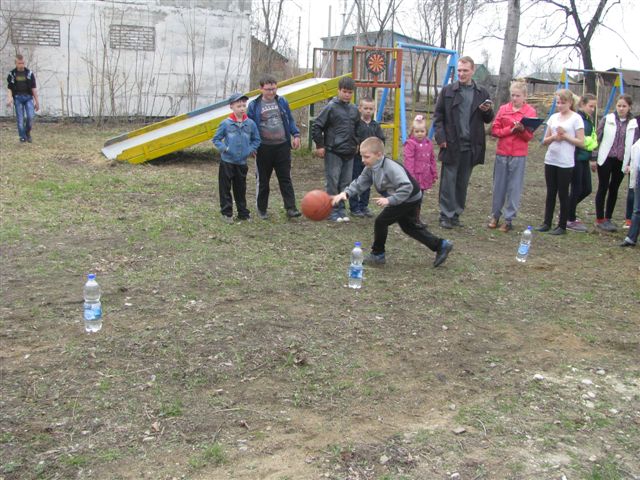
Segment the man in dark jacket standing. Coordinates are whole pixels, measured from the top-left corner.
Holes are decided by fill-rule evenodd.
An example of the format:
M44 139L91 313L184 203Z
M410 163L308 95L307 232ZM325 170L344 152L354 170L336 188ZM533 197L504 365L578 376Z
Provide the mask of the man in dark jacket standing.
M459 217L465 208L468 183L474 166L484 163L486 146L484 126L493 120L494 114L487 90L474 82L472 78L475 68L472 57L464 56L459 59L457 67L458 81L445 86L439 94L434 114L435 140L440 147L439 156L442 166L439 200L440 206L440 226L449 229L460 225Z
M329 102L314 121L312 128L312 137L316 145L316 155L324 160L325 168L326 190L329 195L336 195L343 190L352 182L353 159L357 149L356 126L360 117L358 109L351 101L356 86L352 78L344 77L339 80L338 89L338 96ZM346 213L344 202L340 201L335 207L328 220L336 222L346 222L350 220Z
M19 54L15 56L15 62L16 68L11 71L7 78L7 107L15 106L17 124L20 142L32 142L31 134L34 112L39 110L39 105L35 75L32 71L25 67L25 61L23 56Z
M263 219L268 218L267 209L270 190L270 179L273 171L275 170L286 213L289 218L297 217L301 215L296 206L295 196L291 176L291 148L298 149L300 145L300 133L293 118L289 105L286 99L277 95L277 80L272 75L265 75L260 80L261 94L249 104L247 114L256 124L260 133L261 143L256 156L257 202L258 216Z

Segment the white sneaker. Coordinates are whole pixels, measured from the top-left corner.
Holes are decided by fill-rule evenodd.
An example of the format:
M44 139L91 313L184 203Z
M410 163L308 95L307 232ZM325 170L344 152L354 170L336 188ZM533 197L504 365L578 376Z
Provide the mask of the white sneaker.
M340 217L340 221L344 222L345 223L350 222L350 218L349 217L345 215L346 216Z

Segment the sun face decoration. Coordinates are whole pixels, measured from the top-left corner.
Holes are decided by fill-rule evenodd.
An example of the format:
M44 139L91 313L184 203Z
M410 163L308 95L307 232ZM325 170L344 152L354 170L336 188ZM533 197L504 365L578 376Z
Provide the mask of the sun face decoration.
M366 65L367 70L372 74L377 76L384 72L387 66L385 56L383 52L377 51L373 51L368 53L365 59Z

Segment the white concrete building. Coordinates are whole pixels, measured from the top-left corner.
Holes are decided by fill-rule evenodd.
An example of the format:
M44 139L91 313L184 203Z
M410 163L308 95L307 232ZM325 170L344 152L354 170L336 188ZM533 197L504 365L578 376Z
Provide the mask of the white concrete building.
M250 28L251 0L1 0L0 5L0 64L3 76L3 98L6 93L6 76L14 66L15 53L24 54L29 69L36 73L42 116L170 116L194 110L226 98L232 91L249 91L251 56L251 33ZM7 115L12 115L3 101L0 111Z

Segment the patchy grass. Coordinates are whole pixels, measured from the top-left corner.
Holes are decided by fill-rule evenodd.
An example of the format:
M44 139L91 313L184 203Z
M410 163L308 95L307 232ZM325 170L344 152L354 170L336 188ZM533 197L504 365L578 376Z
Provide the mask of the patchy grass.
M455 242L453 254L441 268L432 269L433 254L391 227L385 268L367 268L362 291L345 288L349 250L354 241L371 242L372 220L355 219L348 226L286 219L274 178L269 220L227 225L220 221L217 198L217 160L208 144L139 166L107 162L99 153L104 140L118 133L79 125L38 124L32 145L19 145L12 123L0 124L1 289L0 346L2 389L0 433L0 471L4 479L59 478L257 478L406 479L448 478L457 471L462 478L561 478L626 479L639 477L640 412L639 257L637 250L617 248L623 234L535 235L528 263L515 263L518 236L485 229L491 194L492 158L473 172L463 228L444 232L437 227L436 193L427 193L422 219ZM543 148L533 143L517 230L540 223L544 205ZM103 290L104 328L98 335L85 335L81 320L82 286L89 271L96 273ZM322 164L304 151L294 158L293 173L297 197L324 184ZM594 218L592 197L579 206L579 215L589 224ZM625 191L623 187L613 220L622 223ZM249 205L254 205L255 186L252 165L248 189Z

